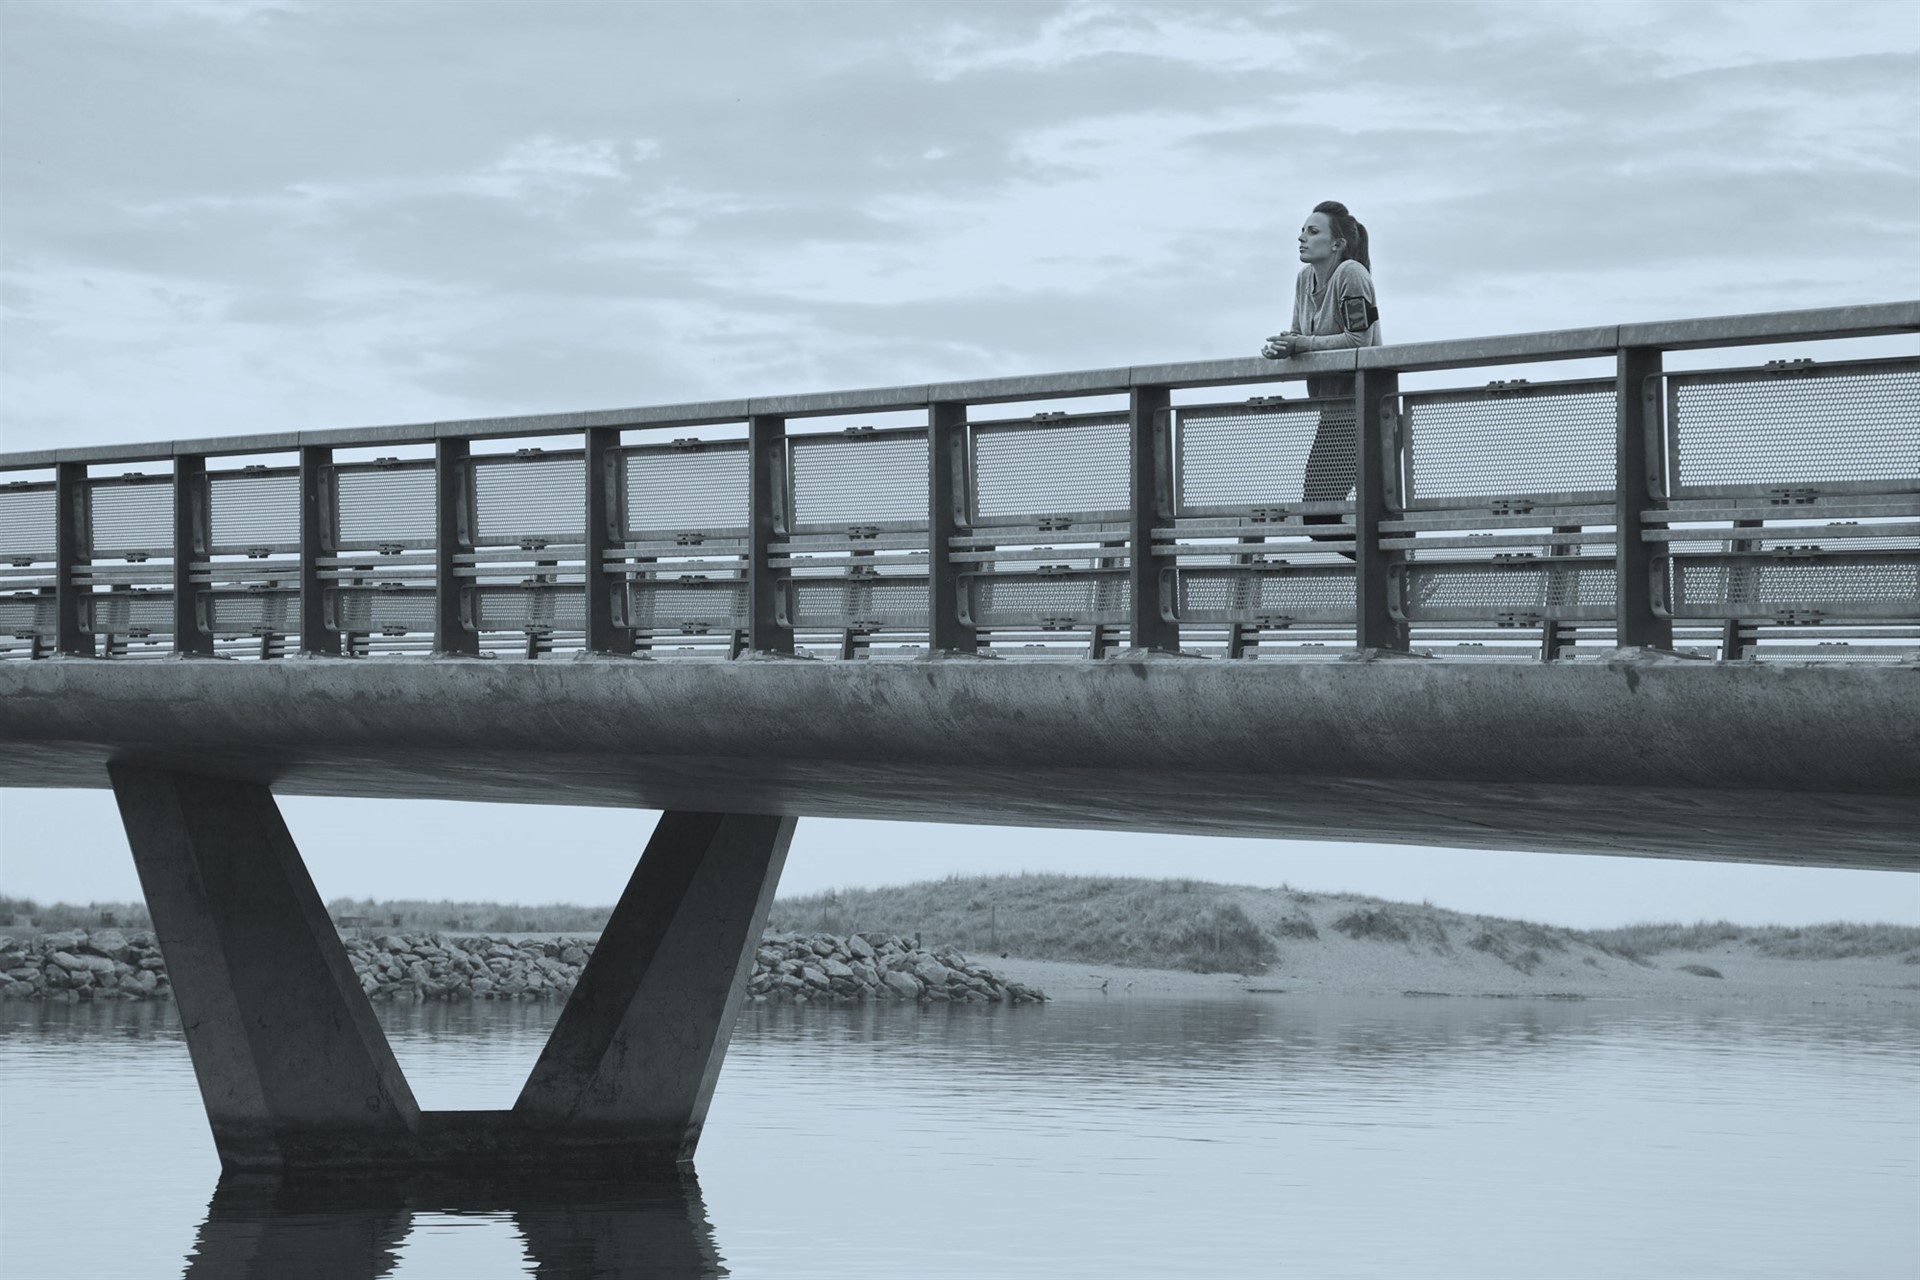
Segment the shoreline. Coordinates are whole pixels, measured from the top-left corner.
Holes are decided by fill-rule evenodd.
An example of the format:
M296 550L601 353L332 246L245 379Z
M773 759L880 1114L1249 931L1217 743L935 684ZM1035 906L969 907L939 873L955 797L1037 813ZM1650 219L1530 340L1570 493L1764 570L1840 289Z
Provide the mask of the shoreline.
M1198 972L992 956L979 962L1007 979L1045 988L1050 1001L1079 1002L1130 998L1239 1000L1252 996L1315 999L1360 998L1494 1000L1728 1002L1778 1007L1835 1005L1920 1011L1920 968L1895 957L1828 959L1783 959L1757 955L1739 946L1662 953L1646 965L1580 966L1585 971L1503 976L1428 955L1345 956L1356 963L1287 964L1290 955L1261 975ZM1723 975L1717 979L1684 969L1691 964Z
M1635 1000L1920 1009L1920 929L1899 925L1737 926L1728 923L1654 924L1591 932L1355 895L1174 880L1025 876L960 878L776 902L747 981L749 1000L1097 1000L1135 995L1185 999L1312 998ZM406 928L384 934L342 916L343 944L365 992L376 999L551 999L569 993L598 937L597 929L508 932ZM153 998L167 993L165 966L151 930L39 931L0 939L0 998Z
M1920 1013L1920 966L1895 956L1824 959L1766 957L1738 944L1662 953L1651 960L1588 963L1586 959L1532 973L1490 971L1474 954L1441 956L1377 942L1290 951L1264 973L1199 973L1187 970L939 951L950 980L975 983L974 993L936 991L924 976L913 994L839 982L844 991L830 991L839 970L823 974L819 990L794 959L766 954L755 967L745 1007L770 1000L840 1004L852 999L991 1000L990 990L1008 1003L1041 1002L1093 1003L1124 999L1237 1001L1255 997L1301 1001L1363 1000L1580 1002L1742 1005L1775 1009L1838 1007ZM543 983L517 973L497 991L435 992L428 981L397 971L389 975L359 970L370 997L381 1003L427 998L564 999L571 991L580 956L538 959L545 947L524 939L525 961L555 969ZM146 989L44 990L30 997L22 984L9 983L6 995L41 1000L171 1000L165 971L150 958L140 975ZM888 957L903 971L916 973L932 953L901 953ZM762 951L810 948L814 938L767 938ZM591 951L594 938L570 934L552 949ZM801 975L789 993L772 989L782 967ZM108 963L90 950L75 958L105 969ZM475 938L508 953L506 938ZM132 987L127 972L117 985Z
M953 947L924 948L900 936L773 932L762 935L744 985L747 1003L847 1003L881 1001L1024 1004L1045 1002L1045 993L973 962ZM514 937L439 933L341 937L345 956L362 993L372 1002L568 1000L586 969L600 936ZM171 1000L172 983L154 931L107 929L40 934L25 941L0 935L0 1000L65 1003Z

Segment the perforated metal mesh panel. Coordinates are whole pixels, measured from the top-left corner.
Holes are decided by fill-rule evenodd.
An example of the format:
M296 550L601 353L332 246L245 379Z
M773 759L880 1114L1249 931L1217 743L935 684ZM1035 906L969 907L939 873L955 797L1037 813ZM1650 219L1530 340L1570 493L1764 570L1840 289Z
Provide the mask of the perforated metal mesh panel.
M709 445L696 450L653 448L633 450L626 455L626 520L628 537L692 530L745 528L749 522L747 445Z
M1521 625L1541 621L1611 621L1615 606L1615 570L1613 562L1566 557L1510 564L1430 565L1411 563L1393 567L1396 590L1395 614L1413 622L1485 622Z
M1796 528L1774 525L1766 529L1764 537L1731 538L1703 549L1715 551L1768 550L1816 545L1830 551L1853 552L1876 550L1920 550L1920 537L1895 531L1881 536L1848 536L1875 528L1872 524L1859 524L1851 527L1820 526Z
M173 593L164 591L130 592L93 593L85 598L82 616L84 628L91 633L130 636L170 634L174 631Z
M1335 407L1326 419L1327 439L1316 457L1314 448L1323 419L1323 407L1305 401L1258 408L1210 405L1177 410L1176 451L1177 515L1221 514L1261 505L1303 502L1309 459L1314 461L1316 501L1342 501L1353 482L1355 452L1352 411Z
M1674 374L1667 377L1672 480L1676 497L1712 492L1752 492L1772 486L1842 486L1855 491L1920 489L1920 362L1896 361L1870 366L1857 364L1801 373Z
M854 630L925 630L929 624L927 581L923 578L894 580L793 580L791 591L795 612L787 624L801 629Z
M1074 575L995 578L972 574L963 578L966 621L977 627L1020 627L1063 630L1088 625L1123 625L1130 622L1130 579L1121 574Z
M211 513L211 541L213 554L231 554L262 547L298 547L300 535L299 485L298 474L240 474L210 474L208 478Z
M382 635L421 634L431 635L434 630L435 597L433 591L414 589L392 590L344 587L329 590L324 594L327 625L333 630Z
M92 481L89 494L90 548L93 555L106 556L134 551L170 556L173 540L173 485L170 480L134 482L115 480Z
M1249 568L1224 566L1180 569L1177 574L1176 616L1182 623L1265 625L1300 623L1327 625L1351 625L1355 617L1355 585L1353 569L1321 569L1263 572Z
M1567 501L1604 500L1613 494L1618 403L1612 382L1585 381L1541 386L1524 392L1452 391L1408 394L1401 403L1411 420L1407 435L1407 507L1458 507L1503 496L1523 495Z
M907 522L924 527L928 513L928 439L925 431L830 437L794 437L789 440L794 531L837 529L856 523Z
M1815 619L1920 622L1920 552L1780 557L1737 555L1671 557L1667 561L1672 615L1677 618L1806 621Z
M584 592L578 587L551 586L483 586L475 588L467 597L470 624L476 631L583 631L586 625Z
M57 603L53 596L27 595L0 596L0 634L19 639L30 639L36 636L53 638L57 631Z
M203 629L216 637L225 638L271 635L290 636L299 634L301 610L298 591L263 591L259 592L214 592L201 596L199 611Z
M0 487L0 560L53 560L56 550L56 517L55 494L51 487L15 488Z
M1079 514L1125 510L1130 504L1130 436L1126 417L1117 415L1093 415L1052 423L981 424L973 429L971 461L974 518L982 522L1023 523L1038 515Z
M636 581L629 584L625 625L635 630L659 632L685 632L695 634L747 629L749 622L747 586L744 582L718 581L685 583L672 581Z
M514 545L531 538L580 541L584 538L585 462L578 455L535 459L495 458L473 459L473 539L476 545Z
M335 474L339 543L343 546L391 541L432 541L435 533L436 508L435 475L431 464L360 470L339 469Z

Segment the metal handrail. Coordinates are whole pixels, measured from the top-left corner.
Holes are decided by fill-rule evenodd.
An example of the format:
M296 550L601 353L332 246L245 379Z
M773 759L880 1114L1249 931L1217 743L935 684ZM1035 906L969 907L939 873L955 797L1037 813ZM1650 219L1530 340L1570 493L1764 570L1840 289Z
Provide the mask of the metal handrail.
M209 561L221 553L195 504L175 499L170 538L133 548L128 560L172 556L172 569L119 569L102 578L89 567L88 504L105 477L89 476L89 466L171 460L176 495L207 482L209 458L296 452L299 466L271 472L297 478L300 545L247 546L249 557L298 552L297 566L275 561L228 572L227 584L298 598L299 636L266 634L261 656L278 656L283 642L309 653L347 653L353 646L330 611L353 592L387 591L410 612L393 635L425 633L418 620L430 613L433 653L478 653L480 629L470 608L482 561L528 561L527 590L550 606L556 593L576 592L589 652L630 652L637 627L625 619L626 592L659 583L652 565L667 559L685 586L712 601L724 594L733 650L792 651L794 559L787 419L897 410L924 410L928 463L927 518L906 523L925 530L926 623L913 628L931 649L971 651L977 646L974 597L1000 579L1047 580L1062 593L1082 578L1099 586L1098 602L1057 617L1055 605L1032 606L1047 631L1091 621L1090 653L1104 653L1110 630L1124 627L1134 648L1170 651L1182 646L1181 621L1165 603L1179 574L1190 568L1220 577L1218 561L1259 577L1287 564L1263 552L1215 547L1219 528L1177 528L1174 457L1172 391L1345 375L1352 385L1337 398L1307 401L1346 422L1354 499L1255 507L1228 534L1236 547L1290 537L1317 559L1348 558L1333 576L1352 576L1352 639L1358 649L1405 652L1409 647L1409 584L1459 561L1454 577L1469 576L1479 551L1506 585L1537 576L1544 588L1567 578L1584 543L1612 541L1613 643L1670 649L1678 610L1665 597L1678 580L1662 561L1671 551L1667 509L1658 385L1664 351L1920 332L1920 301L1489 337L1319 353L1284 361L1253 359L1184 363L614 410L0 454L0 471L51 470L54 507L52 553L16 560L9 606L23 617L31 606L35 656L45 639L39 592L56 591L58 628L49 652L96 653L98 585L123 591L171 577L174 650L187 655L217 651L201 598L211 583ZM1450 509L1436 525L1399 519L1409 462L1408 422L1399 392L1402 373L1596 357L1612 358L1613 435L1611 489L1500 498L1474 524ZM1117 490L1110 471L1097 511L1024 511L1011 521L979 520L972 508L967 441L998 424L966 421L969 406L1123 394L1128 405L1100 416L1119 432L1120 452L1108 449L1105 466L1125 457L1130 472ZM681 428L745 423L748 438L726 447L745 456L746 502L715 565L632 541L615 471L623 454L656 453L667 446L624 442L622 431ZM471 516L475 468L508 461L471 452L475 441L561 435L585 442L547 454L527 448L521 454L584 469L577 544L551 548L552 531L510 529L502 538L520 537L522 556L482 551ZM355 561L411 548L427 554L343 575L336 556L340 476L398 469L424 474L423 497L404 536L383 527L353 543ZM1586 630L1602 611L1588 601L1577 608L1509 609L1494 620L1502 627L1540 621L1543 657L1552 658L1574 624ZM1900 542L1893 550L1820 551L1836 570L1895 581L1920 555ZM847 532L848 580L859 583L906 562L875 560L881 526L869 522ZM334 463L336 449L433 444L433 457ZM1813 595L1772 609L1764 618L1820 622L1820 590L1817 566L1793 571L1815 584ZM1784 501L1814 503L1811 514L1860 515L1834 498L1857 487L1791 489ZM1727 574L1752 576L1744 558L1758 553L1764 534L1728 538ZM1564 384L1494 384L1495 400L1536 400ZM1724 655L1740 653L1747 616L1728 609ZM1505 531L1518 511L1554 529L1545 539ZM1903 479L1887 512L1872 508L1870 518L1916 515ZM1900 596L1889 613L1875 597L1854 611L1871 622L1901 612ZM849 620L842 653L852 657L869 623ZM1742 529L1796 517L1796 506L1755 520L1727 516ZM1229 656L1243 652L1242 625L1235 623L1227 643ZM1534 566L1533 542L1558 561ZM1062 426L1086 425L1088 415L1059 415ZM1852 590L1905 592L1898 582ZM1911 371L1912 359L1870 362ZM1045 431L1056 414L1035 419L1031 429ZM1597 540L1582 526L1614 529ZM498 596L511 585L478 583ZM1460 536L1455 527L1497 530ZM109 601L124 612L132 598ZM1040 543L1067 543L1058 553Z
M565 434L591 429L664 429L740 422L756 416L794 418L914 409L937 403L985 404L1123 394L1142 387L1182 389L1253 384L1368 371L1406 373L1478 366L1612 356L1621 349L1676 350L1859 337L1920 331L1920 300L1467 338L1317 353L1282 361L1251 358L1175 363L593 411L546 414L0 453L0 470L35 468L59 464L155 461L181 455L210 457L290 451L304 447L339 448Z

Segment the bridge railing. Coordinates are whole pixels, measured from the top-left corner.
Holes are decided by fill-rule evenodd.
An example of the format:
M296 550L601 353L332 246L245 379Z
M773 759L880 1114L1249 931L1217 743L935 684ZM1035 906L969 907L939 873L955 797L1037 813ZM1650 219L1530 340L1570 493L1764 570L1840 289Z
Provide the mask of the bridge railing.
M1330 352L1283 362L1236 360L631 410L0 455L0 657L140 657L609 652L671 659L793 652L855 660L942 651L1028 657L1104 655L1126 647L1239 657L1328 656L1357 649L1556 659L1594 647L1649 646L1723 657L1905 658L1920 652L1920 356L1665 370L1665 352L1920 332L1920 302ZM1476 382L1474 371L1599 357L1612 361L1611 376ZM1104 398L1095 410L1006 416L1000 405ZM1457 372L1456 385L1402 389L1402 375ZM1341 389L1318 398L1298 394L1309 375ZM865 414L886 422L810 430Z

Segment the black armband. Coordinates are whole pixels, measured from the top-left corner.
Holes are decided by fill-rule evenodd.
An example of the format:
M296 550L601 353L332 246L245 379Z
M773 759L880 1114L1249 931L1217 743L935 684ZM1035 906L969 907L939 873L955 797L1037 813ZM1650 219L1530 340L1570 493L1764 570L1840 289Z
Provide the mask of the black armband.
M1343 328L1347 333L1362 334L1378 321L1379 315L1377 307L1363 296L1353 295L1342 299L1341 310Z

